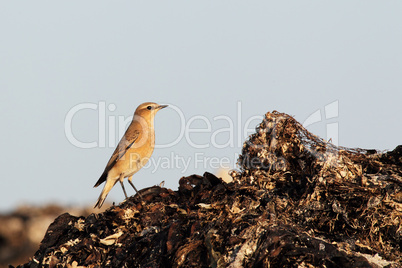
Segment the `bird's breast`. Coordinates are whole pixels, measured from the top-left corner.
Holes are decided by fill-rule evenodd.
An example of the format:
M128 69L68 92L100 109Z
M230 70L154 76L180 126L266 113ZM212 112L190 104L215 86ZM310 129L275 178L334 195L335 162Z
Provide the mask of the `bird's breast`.
M154 141L150 136L144 143L140 144L136 144L136 142L132 145L138 145L134 146L127 150L123 157L116 163L115 168L117 172L121 174L124 173L125 177L133 175L135 173L147 164L153 152L154 148Z

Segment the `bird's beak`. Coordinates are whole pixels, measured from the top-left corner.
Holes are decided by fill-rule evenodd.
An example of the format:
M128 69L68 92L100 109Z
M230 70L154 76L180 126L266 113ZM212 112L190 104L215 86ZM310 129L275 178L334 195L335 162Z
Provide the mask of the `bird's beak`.
M160 105L156 108L158 108L158 110L168 107L168 105Z

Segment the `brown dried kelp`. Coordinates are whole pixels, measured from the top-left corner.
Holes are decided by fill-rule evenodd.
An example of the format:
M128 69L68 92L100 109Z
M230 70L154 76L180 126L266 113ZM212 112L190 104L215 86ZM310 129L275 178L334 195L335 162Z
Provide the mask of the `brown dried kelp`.
M334 243L339 243L347 249L359 250L363 253L372 254L378 253L385 258L396 261L401 259L402 215L402 146L398 146L393 152L381 153L374 150L352 149L335 146L310 133L291 116L274 111L266 114L264 120L257 128L257 132L249 137L239 158L239 163L242 172L235 174L238 183L246 182L270 191L282 199L285 205L277 206L276 215L286 221L290 219L299 226Z
M75 217L68 214L61 215L50 225L39 249L30 262L19 267L254 267L398 267L402 266L401 241L402 232L401 221L402 215L401 146L386 154L371 150L351 149L337 147L311 134L289 115L274 112L267 114L255 133L245 143L239 161L240 171L233 171L234 182L228 184L209 173L181 178L178 191L157 187L148 188L141 191L142 199L137 195L128 199L118 206L113 206L104 212L86 217Z

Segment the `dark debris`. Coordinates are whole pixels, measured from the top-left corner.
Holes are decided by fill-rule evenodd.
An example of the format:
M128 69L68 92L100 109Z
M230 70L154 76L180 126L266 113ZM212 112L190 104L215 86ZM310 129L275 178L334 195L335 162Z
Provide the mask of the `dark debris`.
M250 267L401 267L402 209L402 180L401 147L397 147L394 151L383 153L377 151L337 147L309 133L291 116L273 111L267 115L256 131L244 145L239 161L240 171L233 171L234 182L228 184L209 173L180 178L178 191L157 187L148 188L141 191L142 199L137 195L128 199L118 206L113 206L104 212L86 217L75 217L68 214L61 215L50 225L39 249L30 262L18 267Z

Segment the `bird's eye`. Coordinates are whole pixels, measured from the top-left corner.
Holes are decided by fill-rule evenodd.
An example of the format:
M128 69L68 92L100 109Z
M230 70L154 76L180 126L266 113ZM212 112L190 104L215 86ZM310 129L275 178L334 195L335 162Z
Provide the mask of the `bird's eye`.
M151 106L147 106L147 109L150 110L153 108Z

